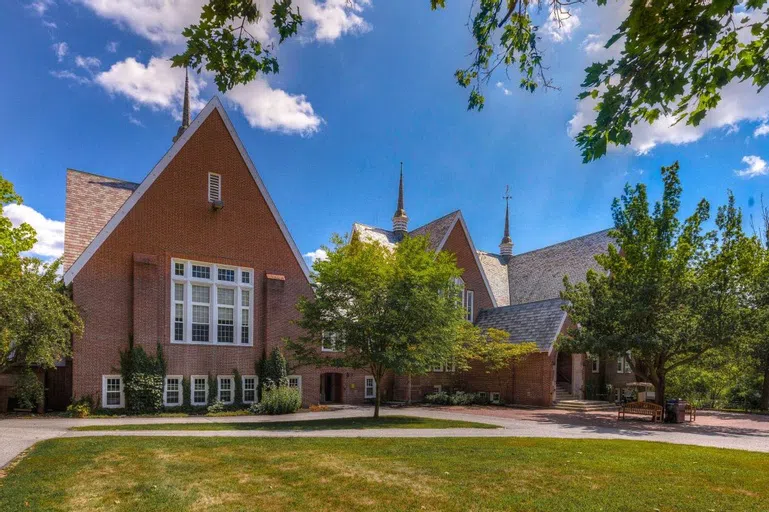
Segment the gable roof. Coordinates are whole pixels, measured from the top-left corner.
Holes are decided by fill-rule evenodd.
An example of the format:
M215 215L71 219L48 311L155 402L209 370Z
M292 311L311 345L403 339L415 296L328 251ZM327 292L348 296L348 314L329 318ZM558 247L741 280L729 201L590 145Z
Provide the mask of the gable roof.
M476 321L476 325L482 328L494 328L506 331L510 334L509 342L514 343L535 342L540 351L546 352L550 351L562 328L566 318L566 312L560 308L564 302L560 299L550 299L546 300L481 310Z
M88 246L115 213L138 187L139 184L67 168L66 185L65 234L63 258L64 272L68 270L78 257Z
M146 177L115 212L65 273L64 280L66 284L70 284L78 273L130 211L204 122L214 111L218 112L256 184L307 279L310 281L310 273L308 268L255 167L244 147L218 97L214 96Z
M510 296L508 270L503 256L483 251L477 251L479 260L490 285L492 291L498 306L506 306L510 304Z
M584 282L588 269L600 270L594 256L607 251L608 245L614 241L609 235L608 229L555 244L548 247L513 256L508 264L509 304L520 304L560 297L560 292L563 288L563 278L566 274L574 282Z
M459 209L444 216L434 220L409 232L409 236L415 236L428 235L431 248L436 252L440 252L454 228L458 224L462 227L467 241L494 307L498 306L497 301L480 260L478 254L468 230L462 214ZM397 244L397 238L392 231L355 222L352 229L354 233L358 233L362 240L378 242L392 250Z

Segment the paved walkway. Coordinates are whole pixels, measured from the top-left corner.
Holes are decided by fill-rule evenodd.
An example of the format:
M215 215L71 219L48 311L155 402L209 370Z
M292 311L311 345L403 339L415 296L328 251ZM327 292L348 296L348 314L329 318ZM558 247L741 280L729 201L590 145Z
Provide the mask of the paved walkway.
M694 424L673 425L653 424L645 420L616 421L616 413L606 412L579 413L549 409L528 410L497 407L412 407L399 409L383 409L382 415L403 415L484 422L499 425L501 429L393 429L337 430L296 432L268 431L69 431L72 426L169 423L266 422L369 416L373 413L371 408L351 408L339 411L304 413L274 417L254 416L219 417L143 418L72 419L62 418L14 418L0 420L0 467L4 466L19 454L40 440L60 437L109 436L195 436L218 437L459 437L543 437L642 440L769 452L769 417L726 413L701 413Z

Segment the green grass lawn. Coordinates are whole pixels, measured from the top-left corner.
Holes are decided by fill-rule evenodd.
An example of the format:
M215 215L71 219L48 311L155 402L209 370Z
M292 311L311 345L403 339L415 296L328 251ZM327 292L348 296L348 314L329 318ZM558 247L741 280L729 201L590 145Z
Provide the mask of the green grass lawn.
M405 416L385 416L378 418L368 417L307 420L274 422L242 422L220 423L170 423L115 425L101 425L74 427L71 430L91 431L110 430L241 430L290 431L312 431L321 430L402 428L406 429L475 428L499 428L498 426L484 423Z
M514 438L456 438L414 439L127 437L65 438L41 442L0 480L0 510L7 512L22 510L89 510L150 511L211 510L307 511L406 510L449 511L487 510L554 511L769 511L769 454L644 442Z

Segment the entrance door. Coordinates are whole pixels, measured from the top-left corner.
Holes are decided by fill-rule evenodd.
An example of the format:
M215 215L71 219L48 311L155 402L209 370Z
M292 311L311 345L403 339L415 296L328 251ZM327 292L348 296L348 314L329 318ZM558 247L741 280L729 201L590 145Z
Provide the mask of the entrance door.
M321 374L320 385L321 386L320 393L320 401L326 403L342 403L342 373L325 373Z

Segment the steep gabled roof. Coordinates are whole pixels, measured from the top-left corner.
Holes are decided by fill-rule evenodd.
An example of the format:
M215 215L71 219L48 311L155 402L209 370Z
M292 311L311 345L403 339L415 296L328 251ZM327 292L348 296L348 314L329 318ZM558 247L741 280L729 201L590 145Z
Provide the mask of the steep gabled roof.
M498 306L505 306L509 305L510 296L508 270L503 256L483 251L478 251L478 257L484 272L489 282L492 291Z
M497 301L480 260L478 254L468 230L462 214L459 209L409 232L409 236L429 235L430 244L434 251L438 252L442 249L454 227L459 224L463 230L487 290L494 306L497 307ZM357 223L353 223L353 233L358 233L362 240L371 241L376 241L387 247L394 248L397 243L397 238L392 231Z
M66 186L65 235L63 259L64 271L66 272L133 192L138 188L139 184L67 168Z
M477 317L476 325L482 328L494 328L506 331L510 334L509 342L514 343L535 342L540 351L546 352L550 351L562 328L566 318L566 312L560 308L564 302L559 298L482 310Z
M98 233L64 274L64 280L66 284L70 283L135 205L204 122L214 111L218 112L247 167L269 208L285 239L289 245L300 267L310 282L310 275L309 269L269 194L254 165L243 145L218 97L214 96L189 126L174 143L168 151L147 176L101 228Z
M521 304L559 297L563 286L563 278L566 274L574 282L584 281L588 269L599 270L594 256L607 251L608 245L614 241L609 235L609 229L598 232L565 241L551 246L514 256L510 260L508 267L508 275L510 299L509 304Z

